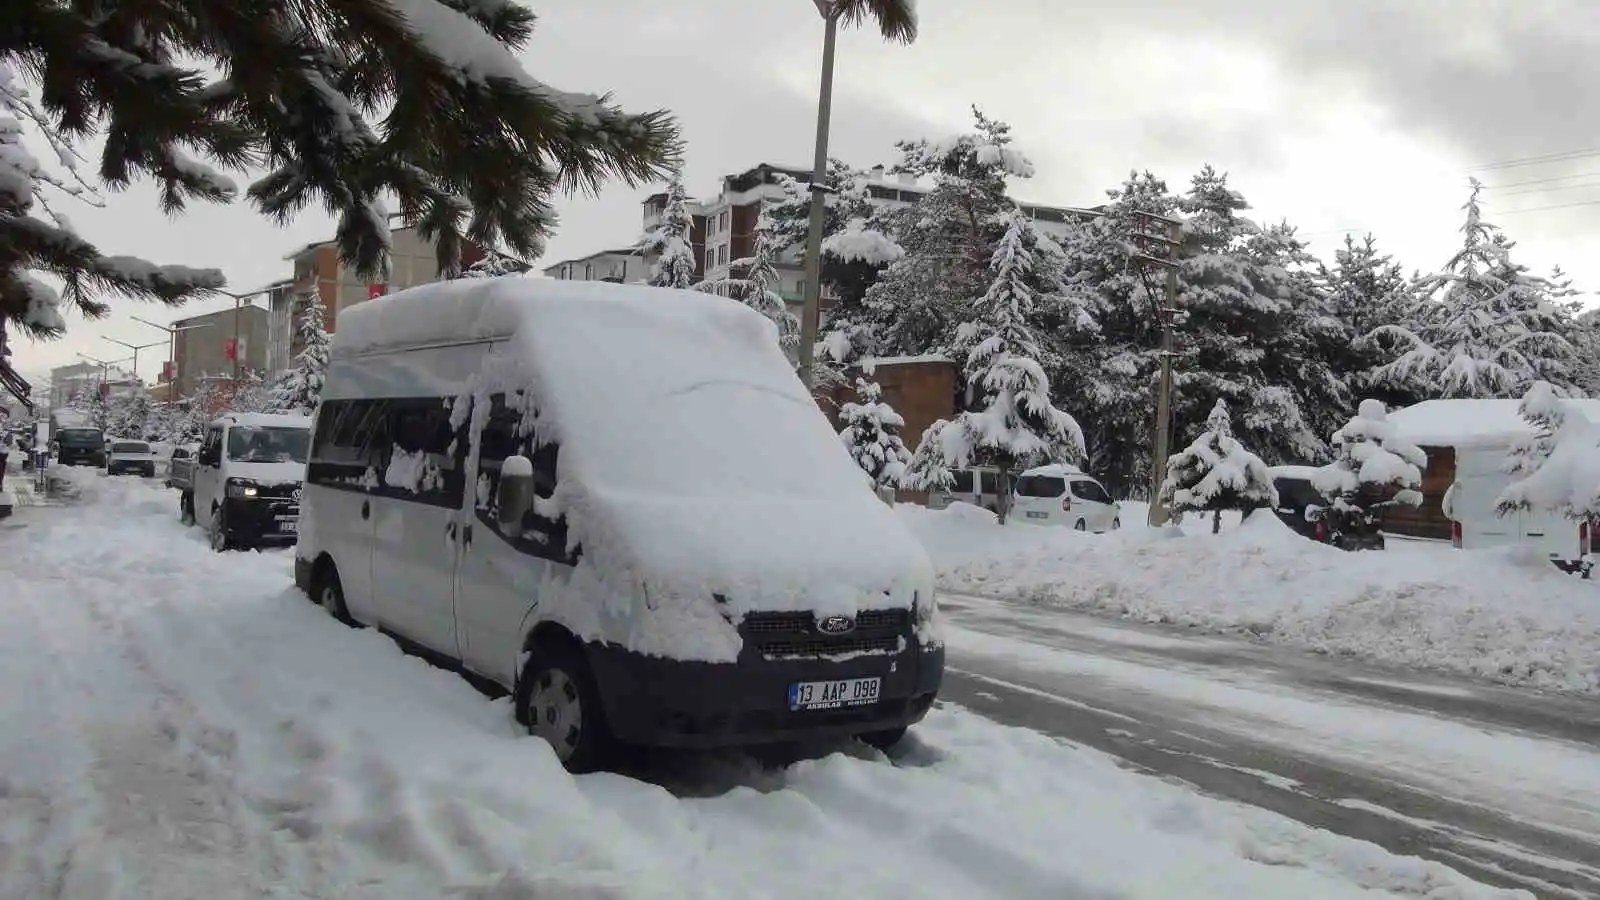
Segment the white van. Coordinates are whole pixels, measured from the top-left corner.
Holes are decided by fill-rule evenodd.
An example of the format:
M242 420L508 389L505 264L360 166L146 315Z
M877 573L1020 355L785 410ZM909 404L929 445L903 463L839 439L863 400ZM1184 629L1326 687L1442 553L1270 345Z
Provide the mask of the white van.
M1121 528L1120 505L1113 500L1103 485L1074 466L1062 464L1053 464L1026 470L1014 480L1011 516L1017 522L1067 526L1079 531L1100 533Z
M997 468L986 466L974 466L969 468L952 470L952 485L947 488L934 488L929 491L927 504L930 509L941 510L956 502L963 502L997 513L999 506L999 472Z
M341 314L315 424L295 567L296 583L340 620L380 627L512 692L516 717L574 772L604 766L613 743L685 747L747 744L852 735L885 747L923 717L935 700L944 665L930 560L862 476L780 350L771 322L741 304L708 294L591 282L504 278L433 283L352 307Z
M195 457L191 487L180 494L180 519L186 524L202 523L206 527L211 548L219 552L237 548L294 544L297 538L302 481L305 475L311 420L305 416L252 413L224 413L210 424Z
M1564 570L1589 575L1588 559L1600 549L1600 539L1593 522L1566 518L1558 513L1536 509L1498 516L1495 509L1497 499L1510 482L1510 476L1502 470L1507 456L1504 448L1457 448L1455 460L1455 480L1443 498L1443 513L1452 520L1452 543L1457 548L1470 550L1515 545L1530 546Z

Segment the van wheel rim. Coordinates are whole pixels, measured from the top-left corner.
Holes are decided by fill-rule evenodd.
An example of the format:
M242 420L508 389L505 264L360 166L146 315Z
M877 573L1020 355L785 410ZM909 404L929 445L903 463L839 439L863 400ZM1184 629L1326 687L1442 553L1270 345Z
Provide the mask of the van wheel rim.
M213 548L220 551L225 547L225 534L223 528L222 517L220 511L213 514L211 519L210 536L210 543Z
M565 671L558 669L547 669L541 672L530 690L528 705L530 732L550 744L563 763L572 757L581 739L582 729L582 706L577 684Z

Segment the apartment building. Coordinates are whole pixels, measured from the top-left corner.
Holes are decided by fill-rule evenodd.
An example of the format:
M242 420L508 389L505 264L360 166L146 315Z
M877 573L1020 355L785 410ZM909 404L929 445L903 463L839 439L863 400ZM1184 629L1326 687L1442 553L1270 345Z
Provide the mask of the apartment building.
M244 302L234 308L174 321L170 326L178 330L173 336L174 364L169 392L181 397L192 397L206 379L233 377L236 357L239 372L267 372L267 340L270 314L267 308Z
M87 395L97 390L103 376L103 371L101 365L84 362L53 368L50 373L49 406L52 410L64 407L73 397L81 394Z

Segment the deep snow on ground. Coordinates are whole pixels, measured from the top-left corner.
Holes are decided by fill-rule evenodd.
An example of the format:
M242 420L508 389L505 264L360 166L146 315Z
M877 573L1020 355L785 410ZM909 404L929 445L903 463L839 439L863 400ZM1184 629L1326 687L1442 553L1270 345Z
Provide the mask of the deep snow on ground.
M1189 518L1182 529L1151 529L1143 524L1143 508L1124 508L1122 531L1099 535L1018 523L997 527L991 514L960 503L942 512L904 504L897 510L932 554L944 588L1119 614L1139 620L1254 633L1269 640L1401 665L1466 673L1508 683L1577 692L1600 692L1600 581L1586 582L1517 550L1457 551L1446 545L1391 539L1385 551L1349 553L1302 538L1266 512L1243 522L1225 517L1223 534L1211 535L1209 517Z
M460 678L402 654L381 634L342 628L292 589L289 552L212 554L197 530L177 526L175 494L136 479L108 479L79 470L80 506L26 511L25 527L0 532L0 696L0 898L531 898L809 898L842 891L853 897L1052 898L1510 897L1442 868L1119 769L1106 757L948 708L937 710L891 761L852 744L784 769L763 768L736 754L695 756L666 767L655 783L616 775L568 777L542 742L516 733L505 700L488 700Z

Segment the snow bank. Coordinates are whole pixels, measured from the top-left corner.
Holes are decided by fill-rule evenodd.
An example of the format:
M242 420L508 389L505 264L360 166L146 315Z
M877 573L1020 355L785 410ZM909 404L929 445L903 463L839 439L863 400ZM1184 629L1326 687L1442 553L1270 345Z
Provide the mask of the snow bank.
M687 659L729 660L739 652L738 634L712 610L715 594L734 623L748 611L805 609L852 615L862 609L912 606L916 595L931 595L934 575L926 554L870 489L774 340L771 322L740 303L701 292L555 280L485 279L424 286L354 307L342 316L332 349L335 360L367 348L501 337L505 342L470 391L480 409L494 393L528 388L539 440L559 443L556 502L568 518L570 542L584 550L573 589L592 593L554 604L577 615L584 609L616 612L566 622L587 638L604 618L643 622L627 635L604 635L639 651ZM642 584L645 610L624 610Z
M1251 633L1268 640L1393 664L1453 671L1509 683L1576 692L1600 692L1600 585L1564 575L1545 562L1514 551L1458 551L1442 545L1394 540L1383 552L1347 553L1297 536L1264 511L1218 536L1132 526L1106 535L1084 535L1064 529L993 525L993 517L981 511L933 511L903 504L896 511L931 552L944 588L1114 613L1141 620ZM1140 518L1128 510L1123 521L1134 524Z
M1382 897L1482 900L1526 896L1479 886L1441 865L1401 856L1121 769L1106 757L949 709L935 710L893 765L859 747L780 770L763 770L737 756L701 757L663 772L663 787L615 775L567 776L543 742L515 733L506 700L487 701L460 678L403 655L382 635L341 626L290 588L289 552L214 555L197 530L178 527L168 493L133 480L110 480L98 505L64 509L14 536L16 552L1 556L0 680L0 897L336 897L363 900L554 898L670 898L807 900L842 889L854 898L1134 898L1371 900Z

